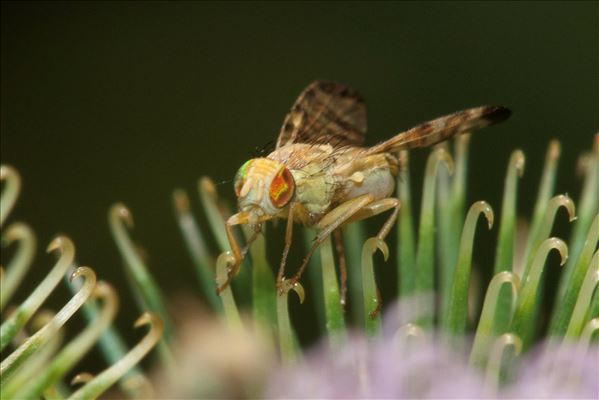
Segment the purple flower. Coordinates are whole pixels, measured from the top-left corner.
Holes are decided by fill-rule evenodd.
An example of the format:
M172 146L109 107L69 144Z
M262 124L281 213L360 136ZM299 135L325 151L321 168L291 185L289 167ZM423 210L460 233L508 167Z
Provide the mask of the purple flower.
M511 381L503 384L497 393L486 385L484 371L477 370L468 365L467 357L470 347L465 342L433 336L417 329L397 329L393 326L386 326L381 337L374 339L355 334L351 335L344 346L336 351L329 348L328 343L321 343L296 364L284 368L273 375L266 393L267 397L282 398L374 398L385 399L422 398L437 399L441 398L464 399L493 398L599 398L599 348L585 349L578 347L537 347L508 366ZM387 312L385 320L393 319L402 324L402 318L391 318ZM393 316L402 315L395 306L391 312Z
M510 398L595 399L599 399L599 346L593 346L587 350L578 345L559 345L545 344L538 347L528 354L519 369L517 379L502 391L503 397Z

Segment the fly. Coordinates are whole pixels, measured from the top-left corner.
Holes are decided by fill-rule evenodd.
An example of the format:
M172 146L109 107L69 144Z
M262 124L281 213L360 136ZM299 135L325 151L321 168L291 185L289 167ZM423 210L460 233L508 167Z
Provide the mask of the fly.
M235 192L238 199L239 211L226 221L226 231L235 261L229 270L228 279L217 291L224 289L237 272L247 250L240 247L233 234L233 226L249 223L255 233L247 245L252 243L264 222L276 218L287 219L285 244L277 277L279 291L283 290L285 264L292 241L293 222L319 230L308 253L289 283L294 284L299 281L311 257L322 242L334 232L336 248L342 252L340 228L349 223L369 218L390 210L390 215L376 236L383 241L396 221L400 205L399 200L392 196L399 167L396 153L400 150L431 146L461 133L485 127L506 120L512 112L503 106L482 106L454 113L416 126L372 147L363 147L367 124L366 108L362 96L351 87L328 81L315 81L302 92L285 118L277 140L275 150L265 157L250 159L241 166L234 179ZM345 265L341 262L342 300L345 293Z

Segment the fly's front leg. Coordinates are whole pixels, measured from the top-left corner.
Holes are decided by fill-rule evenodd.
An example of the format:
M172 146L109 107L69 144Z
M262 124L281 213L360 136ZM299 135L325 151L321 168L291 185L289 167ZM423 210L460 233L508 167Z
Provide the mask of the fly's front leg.
M346 222L361 209L370 203L372 203L374 198L372 194L364 194L364 195L351 199L332 210L327 214L323 216L319 222L314 227L321 229L321 230L316 237L312 246L297 272L291 279L292 284L297 283L301 277L310 259L318 247L334 230L338 228Z
M235 260L233 265L229 267L226 281L216 289L217 294L220 294L230 283L233 277L238 273L240 265L244 258L250 245L257 237L259 233L259 230L255 231L248 241L246 247L242 250L234 235L233 226L247 224L249 221L248 214L244 212L236 213L228 219L225 224L225 228L230 247Z

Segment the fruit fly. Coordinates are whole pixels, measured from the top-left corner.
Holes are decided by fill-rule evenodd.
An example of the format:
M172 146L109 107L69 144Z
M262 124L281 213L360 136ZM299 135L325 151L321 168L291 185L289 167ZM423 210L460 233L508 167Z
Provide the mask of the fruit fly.
M398 150L432 146L457 134L485 127L505 120L511 112L503 106L482 106L454 113L419 125L371 147L363 147L367 124L366 106L361 95L353 89L342 84L326 81L316 81L309 85L300 95L285 118L277 140L275 150L265 157L250 159L241 166L234 179L235 192L238 199L239 211L226 221L226 231L235 261L229 270L228 279L217 291L223 290L237 272L250 244L257 236L264 222L276 218L287 219L284 249L277 278L279 290L283 290L285 263L292 241L293 224L297 223L319 230L308 253L289 283L294 284L298 282L311 257L321 243L334 232L337 250L342 252L340 228L349 223L365 219L390 210L391 214L381 228L377 236L381 241L386 237L397 218L400 202L392 195L399 168L397 154ZM249 224L255 231L245 248L241 248L233 233L233 226ZM346 274L343 262L341 274L343 288ZM342 299L346 290L342 289ZM341 253L340 260L345 260Z

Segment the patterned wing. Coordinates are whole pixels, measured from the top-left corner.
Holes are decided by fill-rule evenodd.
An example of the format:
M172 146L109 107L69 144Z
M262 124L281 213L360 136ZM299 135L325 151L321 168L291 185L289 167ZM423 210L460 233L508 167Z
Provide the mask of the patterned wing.
M359 146L363 144L367 126L366 106L363 99L359 93L353 89L341 84L327 81L316 81L311 84L301 93L284 121L277 141L276 148L295 143L331 144L334 148L347 145Z
M366 150L365 155L386 152L391 152L403 149L408 149L420 147L428 147L448 139L457 134L483 128L503 121L511 115L511 111L503 106L482 106L458 112L418 125L411 129L401 133L386 141L372 147Z

